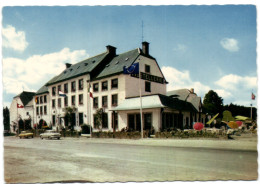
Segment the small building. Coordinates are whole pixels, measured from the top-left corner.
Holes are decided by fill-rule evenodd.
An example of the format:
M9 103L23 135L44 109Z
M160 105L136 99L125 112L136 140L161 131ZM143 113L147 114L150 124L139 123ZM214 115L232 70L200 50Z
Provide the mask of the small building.
M10 132L14 133L17 132L18 128L18 121L31 118L32 120L34 112L33 98L35 94L36 93L32 92L23 91L23 92L14 97L13 98L13 99L10 106Z

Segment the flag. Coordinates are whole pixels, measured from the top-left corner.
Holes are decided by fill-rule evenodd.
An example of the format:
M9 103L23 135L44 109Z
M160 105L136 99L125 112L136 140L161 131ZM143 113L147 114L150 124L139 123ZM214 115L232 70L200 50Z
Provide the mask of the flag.
M37 103L38 99L38 97L35 97L35 103Z
M132 64L132 65L128 67L124 66L123 69L123 73L126 74L139 74L139 63L136 63Z
M252 92L251 99L254 100L255 100L255 96Z
M90 97L93 98L93 96L92 92L89 92Z
M17 108L24 108L24 106L17 103Z
M58 91L59 96L66 97L66 94L61 91Z

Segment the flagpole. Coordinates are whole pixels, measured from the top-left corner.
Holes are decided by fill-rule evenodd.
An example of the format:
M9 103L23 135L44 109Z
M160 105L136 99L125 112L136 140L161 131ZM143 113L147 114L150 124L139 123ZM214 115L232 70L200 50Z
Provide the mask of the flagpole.
M18 104L16 99L17 107L17 118L18 130L18 136L19 134L19 127L18 114Z
M143 125L142 110L142 101L141 86L141 73L139 68L139 85L140 99L140 111L141 125L141 137L143 140Z
M87 109L88 115L88 122L90 126L90 137L92 137L91 121L91 105L90 98L91 100L90 93L90 80L87 81L88 83L87 82L88 86L87 85L88 90L87 103L87 105L88 111Z

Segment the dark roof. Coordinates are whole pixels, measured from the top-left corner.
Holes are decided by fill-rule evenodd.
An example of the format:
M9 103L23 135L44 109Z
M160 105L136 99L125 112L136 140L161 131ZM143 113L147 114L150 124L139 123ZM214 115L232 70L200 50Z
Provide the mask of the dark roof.
M66 68L63 72L58 75L54 77L46 84L47 86L53 84L67 80L73 78L89 73L103 60L109 54L108 52L104 52L104 53L98 55L87 59L73 65L72 65L68 68Z
M14 98L19 97L21 100L24 106L25 106L32 100L34 95L35 95L35 92L29 92L23 91L23 92L14 97Z
M47 86L45 85L41 87L36 93L36 95L44 94L45 93L49 93L48 90Z
M196 108L198 112L199 110L199 108L201 104L201 97L199 97L195 94L197 93L193 93L189 90L187 89L180 89L176 90L170 91L167 92L167 96L174 98L178 98L180 100L186 101L191 103L194 107L195 108Z
M123 71L123 67L125 66L129 66L133 64L133 63L137 58L140 54L140 49L138 48L121 54L114 57L104 68L95 78L94 80L110 76L115 74L122 73Z
M177 98L173 98L165 95L159 94L160 99L162 104L165 106L169 107L169 108L178 110L183 111L188 111L197 112L197 111L191 103L189 102L184 101Z

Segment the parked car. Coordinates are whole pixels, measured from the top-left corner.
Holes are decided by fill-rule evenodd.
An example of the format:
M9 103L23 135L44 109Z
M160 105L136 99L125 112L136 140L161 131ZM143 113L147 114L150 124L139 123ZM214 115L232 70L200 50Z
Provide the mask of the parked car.
M40 134L40 138L43 139L43 138L54 139L52 138L60 139L61 134L57 132L54 130L46 130L44 133Z
M22 131L19 135L20 140L22 138L29 138L29 137L33 138L33 133L25 131Z

